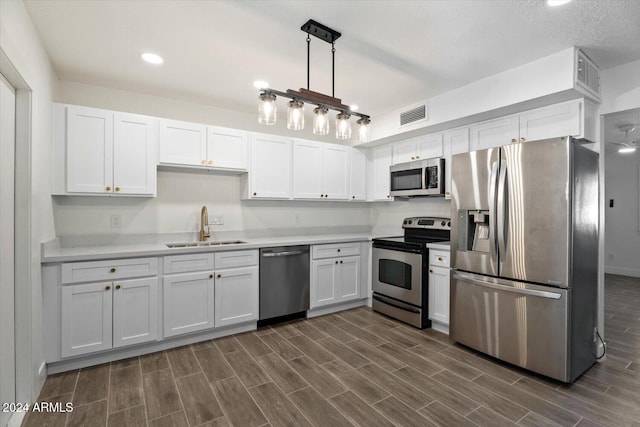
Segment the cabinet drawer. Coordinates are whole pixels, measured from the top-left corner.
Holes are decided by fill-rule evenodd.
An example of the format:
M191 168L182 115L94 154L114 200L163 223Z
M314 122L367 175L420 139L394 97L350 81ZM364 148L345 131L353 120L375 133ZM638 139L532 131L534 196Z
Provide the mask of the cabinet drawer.
M258 265L258 250L246 250L244 251L235 251L215 253L215 263L216 269L232 268L237 267Z
M342 257L358 255L360 254L360 243L357 242L355 243L328 244L326 245L316 245L312 246L312 258L315 259Z
M164 257L164 274L201 271L206 270L214 270L214 253L199 253L197 254L173 255Z
M444 267L448 268L450 265L450 261L449 259L450 253L446 251L439 251L429 250L429 265L434 266Z
M61 273L61 280L62 284L69 283L88 282L102 280L109 280L140 277L157 275L158 265L158 258L135 258L133 259L126 259L99 261L70 263L62 264Z

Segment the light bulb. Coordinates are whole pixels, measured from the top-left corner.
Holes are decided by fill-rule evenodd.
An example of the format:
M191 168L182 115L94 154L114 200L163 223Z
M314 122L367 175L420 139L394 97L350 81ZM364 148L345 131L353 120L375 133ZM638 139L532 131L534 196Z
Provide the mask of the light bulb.
M304 102L297 100L293 100L288 103L288 109L287 128L291 130L302 130L304 127Z
M620 153L626 154L628 153L632 153L636 151L636 148L634 147L623 147L625 148L621 148L617 151Z
M351 130L350 115L345 113L339 113L336 117L336 138L342 140L351 139Z
M272 94L268 93L263 93L259 95L259 110L258 123L266 125L274 125L276 121L277 108L275 104L276 96Z
M329 124L328 109L323 107L316 107L313 111L314 114L313 119L313 134L318 135L327 135L329 132Z
M357 123L359 126L358 138L360 143L366 143L370 141L370 129L369 125L370 123L370 119L366 118L362 118L357 121Z

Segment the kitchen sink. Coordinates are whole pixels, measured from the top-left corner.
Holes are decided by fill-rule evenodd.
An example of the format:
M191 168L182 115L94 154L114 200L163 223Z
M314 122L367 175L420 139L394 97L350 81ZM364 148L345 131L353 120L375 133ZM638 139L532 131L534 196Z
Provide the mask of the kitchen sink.
M204 247L208 247L228 245L239 244L244 244L248 242L237 240L232 240L230 241L219 241L199 242L177 243L167 243L166 246L170 248L185 248Z

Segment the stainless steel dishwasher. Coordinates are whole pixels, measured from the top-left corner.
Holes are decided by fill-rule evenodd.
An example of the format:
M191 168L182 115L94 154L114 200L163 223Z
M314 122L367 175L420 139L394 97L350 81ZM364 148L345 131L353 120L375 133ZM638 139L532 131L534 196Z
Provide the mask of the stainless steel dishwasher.
M260 281L259 285L260 293L259 319L261 322L268 319L272 319L284 316L299 314L303 316L310 306L310 266L309 245L293 246L266 248L260 250Z

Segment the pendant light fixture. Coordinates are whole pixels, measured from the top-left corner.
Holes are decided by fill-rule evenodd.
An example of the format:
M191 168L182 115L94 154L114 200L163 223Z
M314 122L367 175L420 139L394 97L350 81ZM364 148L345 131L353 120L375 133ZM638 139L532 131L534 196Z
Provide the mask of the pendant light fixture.
M336 120L336 138L342 140L351 139L351 129L350 116L354 115L360 118L357 122L359 126L358 139L360 143L369 142L370 134L369 130L370 116L353 111L348 105L342 104L342 100L335 97L335 42L342 34L313 20L309 20L300 29L307 34L307 89L302 88L298 91L289 89L284 93L267 87L260 89L259 102L259 115L258 120L259 124L273 125L276 121L276 95L291 99L288 104L287 119L287 128L293 130L302 130L304 126L304 102L316 105L313 111L313 134L318 135L327 135L329 131L329 121L328 113L329 109L337 111ZM310 90L310 49L311 35L331 44L332 48L332 95L330 96Z

